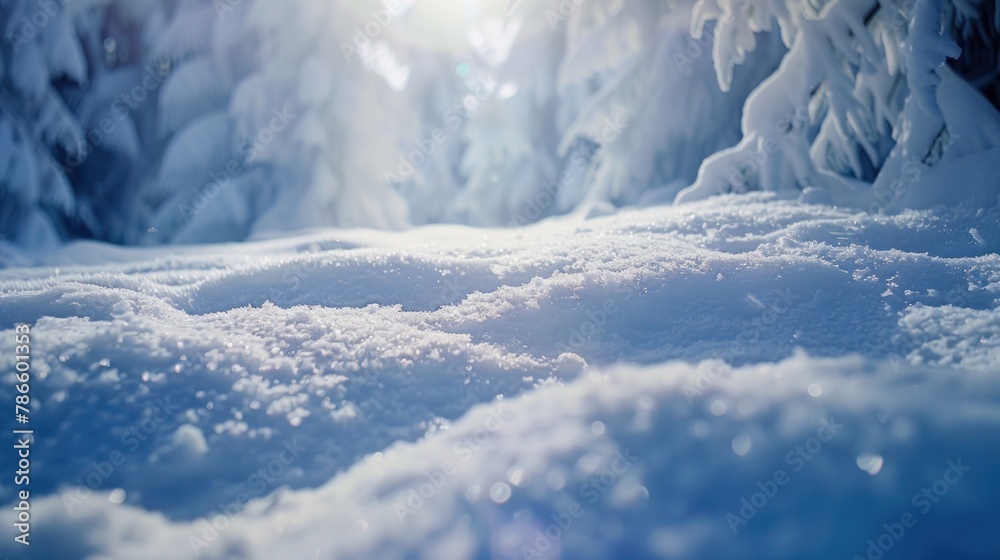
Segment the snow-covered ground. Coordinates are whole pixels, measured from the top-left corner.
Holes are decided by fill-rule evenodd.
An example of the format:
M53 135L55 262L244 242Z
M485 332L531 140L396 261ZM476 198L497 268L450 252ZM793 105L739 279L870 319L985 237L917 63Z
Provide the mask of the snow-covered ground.
M509 231L437 225L400 233L348 229L234 245L133 249L77 242L42 257L0 246L0 371L13 372L14 323L32 323L32 558L575 558L996 558L1000 553L1000 454L995 450L1000 433L1000 210L958 209L875 215L753 194L580 221L564 218ZM13 487L5 474L0 487L5 535L0 554L24 555L13 538ZM14 402L13 373L4 373L0 402Z

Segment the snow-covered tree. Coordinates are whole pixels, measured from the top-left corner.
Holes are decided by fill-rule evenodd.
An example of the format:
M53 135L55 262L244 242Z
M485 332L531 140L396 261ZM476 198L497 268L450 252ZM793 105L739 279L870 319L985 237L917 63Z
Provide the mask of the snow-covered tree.
M694 12L693 31L697 37L706 21L716 20L716 39L713 57L720 86L728 89L734 67L756 48L753 32L771 29L776 24L789 51L778 70L763 81L746 102L742 123L743 139L738 145L718 153L704 163L694 184L678 195L678 203L721 193L760 189L795 192L809 190L806 199L860 205L875 211L966 200L978 203L996 202L996 182L987 180L1000 140L1000 115L979 90L996 92L997 28L995 3L958 0L837 0L826 2L772 0L750 3L743 0L700 0ZM944 187L930 175L961 159L963 170L957 177L962 188Z
M401 55L401 61L409 70L405 96L408 104L407 111L412 119L411 137L400 134L398 138L399 144L391 150L396 156L396 161L385 173L385 182L394 187L408 203L410 224L416 225L442 221L463 183L457 163L461 158L465 146L464 135L466 123L472 111L468 97L470 91L458 72L465 73L468 63L461 53L439 52L422 49L408 49L404 32L395 46Z
M85 2L4 2L0 8L5 36L0 74L1 105L0 126L6 172L0 172L4 234L26 245L39 246L68 237L91 237L119 242L135 242L135 220L140 183L161 149L155 134L151 134L157 92L170 69L144 63L150 37L155 37L174 3L166 0L93 0Z
M283 185L274 207L257 222L257 229L287 229L288 222L300 227L338 226L401 227L407 223L406 203L385 180L385 172L396 169L398 162L394 149L401 137L412 137L413 123L404 109L406 100L400 91L406 80L405 69L399 67L387 43L401 9L374 1L350 3L304 2L288 5L271 2L256 2L250 11L251 25L265 38L260 67L238 86L231 107L241 136L259 135L271 122L274 111L287 107L295 115L288 132L257 153L257 159L297 174Z
M255 215L268 201L262 200L265 187L264 173L245 161L253 145L239 142L229 108L234 88L251 72L256 53L251 49L253 36L247 30L248 3L181 0L150 42L145 58L150 67L167 69L167 74L151 105L154 109L150 131L163 144L158 165L151 169L141 184L135 216L138 231L148 231L142 242L177 241L182 242L236 240L246 238Z
M77 24L82 23L87 14L76 7L7 0L0 2L0 30L4 34L0 46L0 236L22 244L40 246L55 244L79 211L78 200L69 181L63 160L79 161L85 156L87 136L80 118L68 105L71 90L86 85L89 79L87 60Z
M564 208L581 203L588 207L602 200L628 204L641 198L660 200L694 178L700 160L736 139L740 107L752 87L773 68L782 50L769 35L761 36L762 47L755 63L737 75L733 91L720 92L711 79L709 50L713 39L710 34L701 41L694 41L687 32L690 2L608 2L586 1L561 18L569 28L567 52L560 69L560 89L568 99L582 91L582 102L571 104L570 119L562 135L560 150L563 154L581 137L600 145L583 190L565 193Z
M540 19L532 19L529 14L520 18L490 20L472 35L481 69L468 75L470 115L464 133L468 143L459 162L465 182L464 188L451 203L448 215L451 220L478 225L496 226L531 221L543 215L540 208L537 216L525 217L538 194L557 176L559 163L555 150L558 134L556 119L558 97L555 88L555 75L561 52L562 34L547 33L540 29Z
M579 208L587 213L596 205L621 205L643 201L668 200L694 178L701 159L739 139L738 119L745 97L759 81L776 67L784 47L764 33L756 64L737 73L735 91L723 92L716 86L710 55L711 38L697 43L688 33L691 2L611 2L582 0L574 2L519 3L513 19L522 25L506 58L493 70L501 90L468 125L470 143L462 162L468 182L456 201L459 217L474 223L523 223ZM517 94L504 95L504 83Z

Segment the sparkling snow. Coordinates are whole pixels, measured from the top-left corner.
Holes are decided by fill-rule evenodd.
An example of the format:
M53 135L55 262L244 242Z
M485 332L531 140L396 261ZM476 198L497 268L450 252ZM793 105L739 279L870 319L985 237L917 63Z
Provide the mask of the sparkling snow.
M1000 551L996 440L1000 437L1000 256L1000 210L958 209L876 215L752 194L579 221L561 218L510 231L437 225L404 232L346 230L228 245L131 250L78 241L46 256L0 250L0 341L8 349L16 322L33 323L32 552L39 558L854 558L986 558ZM12 486L0 486L3 526L12 533ZM6 373L0 400L13 401L13 374ZM3 351L0 370L12 373L13 355ZM19 553L7 537L0 553Z

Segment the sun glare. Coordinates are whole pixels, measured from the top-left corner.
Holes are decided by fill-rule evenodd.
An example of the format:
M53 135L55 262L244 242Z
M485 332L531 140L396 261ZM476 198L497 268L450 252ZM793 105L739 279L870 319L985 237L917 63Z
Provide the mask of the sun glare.
M478 30L487 22L498 20L506 17L511 1L507 0L421 0L415 2L411 2L399 18L400 32L405 39L416 46L461 53L470 49L469 37Z

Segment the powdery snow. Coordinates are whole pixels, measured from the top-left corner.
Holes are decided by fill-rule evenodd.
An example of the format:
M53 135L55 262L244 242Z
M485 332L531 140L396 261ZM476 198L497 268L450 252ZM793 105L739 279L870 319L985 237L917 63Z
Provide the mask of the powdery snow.
M986 558L1000 550L996 528L998 411L1000 210L957 209L873 215L752 194L581 221L559 219L512 231L433 226L400 233L348 230L242 244L165 249L125 249L80 242L38 257L5 250L0 278L0 338L12 341L14 322L33 323L33 558L691 558L866 557L871 539L904 558ZM4 379L0 398L13 401L13 379ZM0 368L13 372L11 353L3 353ZM11 505L12 487L2 486L0 498ZM0 553L20 553L6 537ZM11 533L12 508L1 515Z

